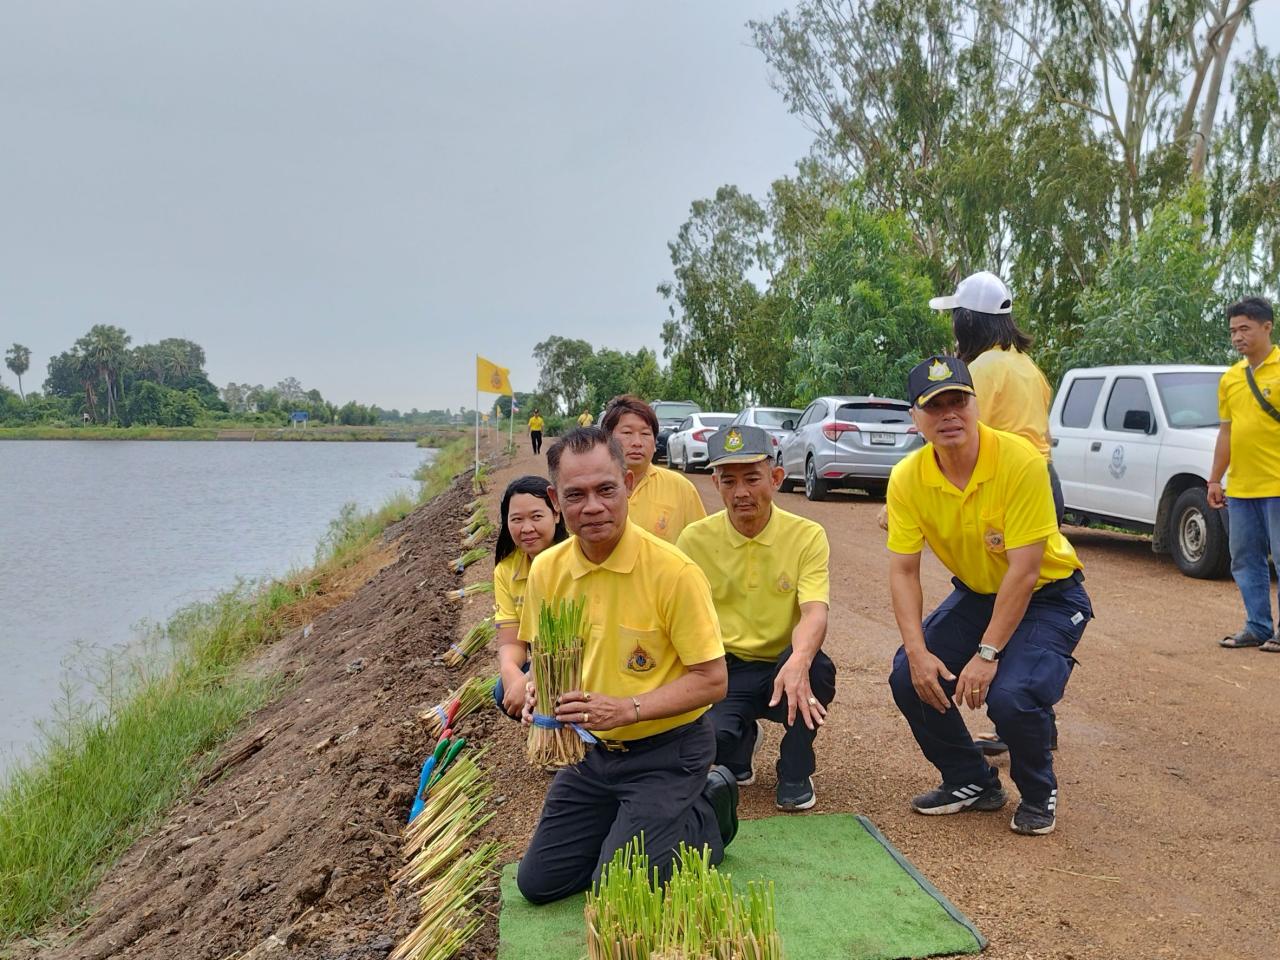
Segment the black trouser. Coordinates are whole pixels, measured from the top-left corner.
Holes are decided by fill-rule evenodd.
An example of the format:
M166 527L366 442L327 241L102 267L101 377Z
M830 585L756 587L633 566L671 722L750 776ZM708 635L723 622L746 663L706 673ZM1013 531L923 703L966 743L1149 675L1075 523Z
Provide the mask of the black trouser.
M536 454L540 452L542 444L542 431L535 430L530 432L533 453Z
M716 763L725 765L736 774L744 774L751 768L751 758L757 735L756 720L762 718L785 724L788 710L785 694L775 707L769 707L774 682L780 668L793 653L789 645L775 661L750 661L727 653L728 691L725 698L712 706L709 715L716 730ZM817 730L810 730L798 712L795 721L787 728L782 740L776 770L779 781L800 782L811 776L815 769L813 745ZM809 680L813 695L825 708L834 700L836 668L826 653L819 651L810 666Z
M646 853L663 882L669 878L680 841L696 849L709 846L713 865L722 862L723 847L715 812L703 794L714 753L714 732L705 715L691 723L652 737L630 742L625 752L612 752L600 746L590 747L584 760L557 773L549 789L538 825L518 868L517 883L522 895L533 903L546 903L588 889L618 849L643 832Z
M1050 748L1053 729L1052 707L1061 699L1074 663L1073 652L1093 614L1080 574L1036 590L1022 619L1003 649L995 677L986 697L987 711L1000 738L1009 746L1010 774L1025 801L1043 806L1057 790ZM926 758L935 765L946 785L994 784L999 778L970 736L959 709L953 705L943 714L922 702L913 685L904 648L898 648L890 678L891 691ZM955 589L923 622L926 648L957 677L976 651L993 613L995 595L976 594L954 578ZM939 680L947 697L954 696L955 681Z

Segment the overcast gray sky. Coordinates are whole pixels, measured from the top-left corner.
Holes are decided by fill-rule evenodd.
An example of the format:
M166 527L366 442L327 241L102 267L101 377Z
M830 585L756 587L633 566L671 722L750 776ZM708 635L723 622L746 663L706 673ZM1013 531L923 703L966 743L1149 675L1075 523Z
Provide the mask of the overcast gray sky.
M131 0L119 3L10 0L0 12L0 348L16 340L34 351L26 386L39 387L49 358L97 322L119 324L139 343L174 335L204 344L212 380L271 384L288 375L340 402L350 398L408 409L472 404L476 351L510 367L517 390L535 386L532 345L554 332L625 350L658 346L665 305L653 288L670 274L666 248L693 201L727 182L760 193L807 151L811 138L770 87L763 59L750 45L745 21L786 8L785 0L480 2L285 0Z

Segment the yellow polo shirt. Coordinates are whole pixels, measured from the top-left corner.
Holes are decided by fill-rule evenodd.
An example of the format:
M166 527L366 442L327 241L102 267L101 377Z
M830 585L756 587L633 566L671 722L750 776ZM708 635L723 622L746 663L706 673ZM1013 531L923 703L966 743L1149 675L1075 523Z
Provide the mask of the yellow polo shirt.
M540 416L531 416L528 421L528 427L530 431L542 431L544 426L544 419Z
M726 652L745 660L774 661L788 645L800 617L800 605L809 602L829 603L829 542L821 525L773 506L769 521L755 538L746 538L735 529L725 509L686 527L676 546L701 568L709 580Z
M685 477L676 472L651 465L633 490L629 502L629 519L643 529L670 543L675 543L687 525L706 516L705 508L696 487Z
M588 412L585 412L577 418L578 425L582 427L590 427L594 422L594 416Z
M525 553L517 548L495 566L493 579L495 603L494 621L496 625L520 622L526 585L530 567L530 561Z
M972 591L995 595L1008 569L1007 550L1045 541L1045 549L1035 590L1084 568L1071 545L1059 531L1044 459L1028 441L1012 434L992 429L979 423L980 445L977 463L965 490L959 490L940 472L931 443L907 456L894 467L889 480L887 499L889 519L888 549L894 553L908 555L919 553L926 542L943 564Z
M1030 441L1046 460L1050 459L1049 415L1052 399L1052 389L1038 366L1025 354L1018 350L996 347L982 353L968 365L977 397L980 421L992 428L1016 434Z
M1219 384L1218 396L1220 420L1231 422L1230 461L1224 491L1231 497L1250 498L1280 497L1280 424L1262 409L1249 386L1245 372L1249 361L1242 359L1223 374ZM1273 346L1271 352L1254 373L1258 389L1274 408L1280 409L1280 347Z
M544 602L587 597L586 618L590 628L584 651L583 683L585 690L623 698L638 696L685 676L688 666L722 658L724 651L710 589L703 571L674 547L630 523L612 554L599 566L585 558L574 536L547 549L535 558L529 575L519 633L520 640L535 644L539 613ZM610 739L630 740L651 736L694 721L709 708L709 704L673 717L641 721L598 734Z

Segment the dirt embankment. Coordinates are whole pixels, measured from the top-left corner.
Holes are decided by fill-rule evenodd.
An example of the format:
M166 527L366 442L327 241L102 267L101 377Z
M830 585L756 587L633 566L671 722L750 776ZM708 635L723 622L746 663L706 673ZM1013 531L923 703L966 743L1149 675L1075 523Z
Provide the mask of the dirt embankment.
M992 939L986 956L1003 960L1273 959L1280 954L1280 820L1271 811L1280 773L1272 726L1280 711L1280 656L1217 649L1213 640L1239 626L1241 604L1231 582L1190 581L1137 538L1068 529L1084 560L1096 615L1077 653L1081 662L1058 711L1063 741L1056 759L1061 792L1057 833L1043 838L1016 837L1007 829L1012 810L931 819L910 813L907 800L936 780L892 702L885 679L898 641L888 597L883 537L874 524L879 502L845 494L823 504L780 494L780 505L823 523L832 544L832 616L827 648L840 669L838 697L818 744L817 811L867 814ZM265 955L352 960L383 957L413 924L415 905L391 891L401 826L429 738L416 715L469 674L493 669L488 661L449 671L434 655L489 610L487 596L459 609L439 600L440 591L460 579L444 572L470 492L455 488L393 530L399 556L348 602L317 621L310 637L290 636L267 655L296 682L223 751L234 759L268 728L262 745L174 812L113 869L89 905L94 913L72 944L39 952L51 958L232 958L249 952L275 934L288 945ZM507 859L517 858L536 821L547 780L527 768L519 728L492 710L468 720L465 734L485 746L499 810L486 833L510 841ZM743 791L743 817L773 816L774 775L766 764L756 785ZM939 601L949 587L945 570L925 557L926 603ZM490 508L511 476L542 469L541 460L527 455L495 476ZM464 954L473 960L495 956L496 928L493 918ZM708 477L695 478L710 510L719 507ZM466 580L489 577L488 564L476 564ZM765 749L776 749L778 730L770 731Z

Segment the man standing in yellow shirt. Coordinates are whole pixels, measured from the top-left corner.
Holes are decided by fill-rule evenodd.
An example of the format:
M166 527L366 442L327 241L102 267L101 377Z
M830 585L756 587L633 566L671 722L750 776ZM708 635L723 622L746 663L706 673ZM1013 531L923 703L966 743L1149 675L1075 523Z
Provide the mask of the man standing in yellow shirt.
M1241 631L1219 641L1223 647L1258 647L1267 652L1280 652L1280 629L1274 635L1268 554L1280 564L1280 348L1271 344L1274 316L1270 303L1259 297L1248 297L1228 307L1227 314L1232 344L1244 358L1223 374L1218 388L1220 425L1208 487L1208 498L1213 507L1227 506L1232 575L1242 595L1247 621ZM1228 468L1226 492L1221 482Z
M530 432L532 451L536 456L541 450L543 437L544 421L540 414L539 409L534 408L528 421L528 428Z
M675 543L687 525L706 516L705 507L697 490L689 480L673 471L654 469L653 461L659 424L653 409L637 396L625 395L613 399L600 424L623 448L627 468L633 479L629 510L630 519L643 529L670 543Z
M594 418L589 409L584 407L582 412L577 419L577 422L580 427L587 427L592 426L594 422Z
M826 633L829 601L829 543L821 525L784 511L772 502L784 474L773 462L770 436L758 427L742 426L722 429L708 438L708 461L725 509L686 527L676 546L703 569L710 582L726 652L729 685L726 697L711 708L717 743L716 762L727 767L743 787L755 780L753 757L760 733L758 721L763 718L786 725L777 763L776 807L786 811L809 810L815 803L813 742L835 695L835 665L821 649Z
M527 580L519 637L534 646L542 604L585 598L589 636L584 637L583 691L566 691L556 704L539 704L531 682L527 689L525 722L574 724L598 740L580 763L560 770L550 785L538 826L516 874L520 891L532 903L549 902L587 889L619 848L641 833L652 865L664 879L669 877L678 844L709 848L715 864L736 832L737 784L724 767L713 767L715 735L706 711L727 689L724 653L710 590L703 572L678 550L627 521L630 479L620 447L602 428L577 428L551 446L547 456L554 500L573 537L538 554Z
M888 486L890 583L894 614L904 644L896 654L890 680L893 695L923 752L943 777L939 787L912 799L913 810L933 815L1002 808L1007 799L997 774L972 739L958 709L978 710L985 704L998 733L1009 748L1011 777L1022 795L1010 827L1019 834L1048 834L1056 825L1057 786L1050 748L1053 725L1051 709L1060 699L1073 666L1073 652L1092 613L1079 559L1057 527L1044 459L1026 439L980 425L972 380L962 360L936 356L914 367L907 380L913 420L928 443L895 466ZM953 575L954 592L925 619L919 560L925 543Z

